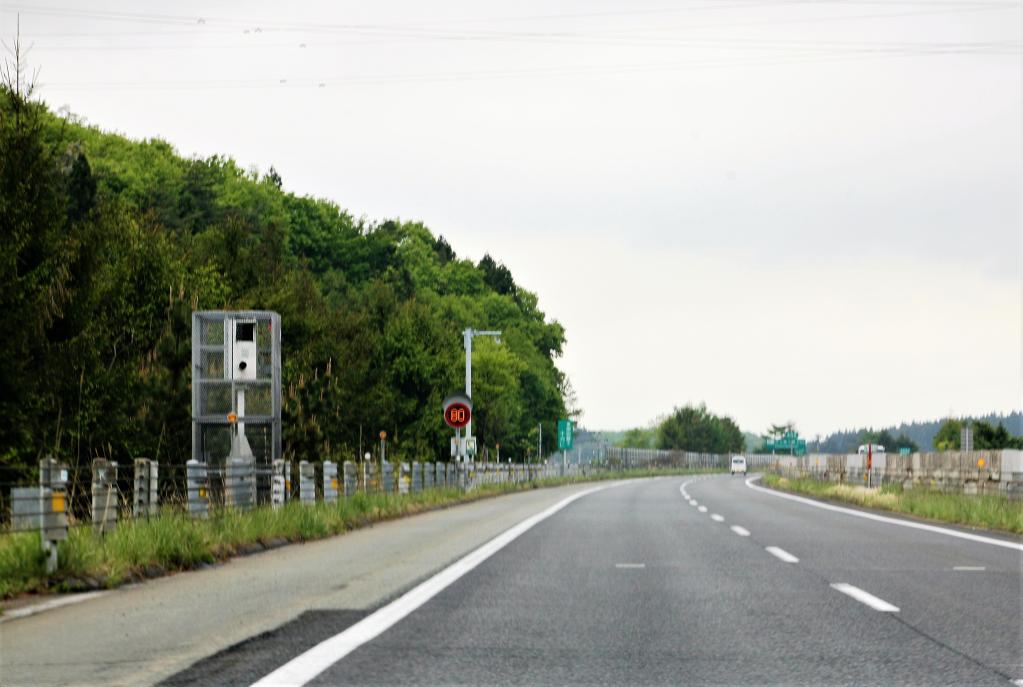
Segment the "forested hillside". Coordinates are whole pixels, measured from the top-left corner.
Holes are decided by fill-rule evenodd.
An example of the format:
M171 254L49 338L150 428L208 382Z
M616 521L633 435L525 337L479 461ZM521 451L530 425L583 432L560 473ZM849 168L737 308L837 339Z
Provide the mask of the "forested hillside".
M947 420L933 420L935 421L904 422L899 425L875 430L866 428L840 431L829 435L822 441L822 451L830 453L852 453L869 438L879 443L884 443L883 438L879 438L883 434L906 437L916 446L925 451L936 450L935 438ZM1017 411L1003 415L996 413L970 418L995 427L1003 426L1009 435L1023 435L1023 413Z
M473 424L482 450L501 442L502 454L522 458L536 451L536 426L542 421L547 449L556 436L554 421L564 413L564 377L554 365L565 341L562 326L545 317L534 294L518 286L507 268L488 256L475 265L421 224L397 221L369 222L356 219L333 202L286 193L276 172L245 171L229 158L187 159L162 140L132 141L59 116L9 88L0 92L0 239L3 245L0 302L6 323L0 345L0 459L10 477L24 477L40 455L50 452L76 465L98 455L122 461L142 455L178 465L190 455L190 315L194 309L271 309L282 316L285 455L305 459L350 459L381 430L388 431L392 456L435 460L447 454L447 431L440 418L441 398L464 385L461 330L467 326L505 330L501 344L477 339L474 354L474 398L479 422Z

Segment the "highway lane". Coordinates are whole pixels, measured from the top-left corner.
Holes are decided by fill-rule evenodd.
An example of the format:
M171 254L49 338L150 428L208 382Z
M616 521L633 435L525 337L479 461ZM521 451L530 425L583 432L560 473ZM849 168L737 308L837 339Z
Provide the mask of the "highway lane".
M749 489L741 478L717 477L692 481L680 492L684 479L646 480L606 489L579 499L522 534L371 641L366 642L312 680L311 684L850 684L1005 685L1023 677L1020 602L1020 552L825 511ZM286 662L299 651L288 629L260 638L257 654ZM204 684L206 674L244 685L253 675L225 672L216 660L196 665L179 684ZM310 616L301 631L314 634L318 619Z
M820 509L758 491L753 493L737 478L727 482L697 483L691 493L715 503L724 498L721 514L751 523L752 538L765 546L777 546L800 557L800 565L824 579L842 581L865 589L899 607L898 619L923 634L972 659L1016 679L1023 675L1023 551L964 540L943 534L901 527ZM966 528L945 527L953 531L970 532L1019 544L1020 539ZM769 507L770 518L758 518Z
M201 674L207 684L222 684L248 674L255 680L281 656L300 654L306 647L344 628L401 592L528 517L570 495L589 488L586 484L516 493L382 523L337 537L284 547L227 562L208 569L173 575L89 597L78 595L56 598L77 603L20 619L0 618L0 687L77 685L128 686L148 685L173 676L188 683L190 664L224 651L217 663L225 672ZM289 640L275 643L277 654L247 653L245 640L276 631Z

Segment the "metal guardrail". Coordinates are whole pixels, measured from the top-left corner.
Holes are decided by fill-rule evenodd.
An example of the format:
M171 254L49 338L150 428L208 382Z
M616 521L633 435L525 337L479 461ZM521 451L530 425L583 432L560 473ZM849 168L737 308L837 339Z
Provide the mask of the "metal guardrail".
M303 503L336 502L363 493L415 494L431 489L454 488L470 490L483 485L532 481L565 475L585 474L587 469L569 465L567 472L560 465L408 462L300 462L296 465L279 459L267 467L251 459L230 460L217 466L190 460L186 465L162 466L155 461L142 458L123 466L105 459L95 459L87 468L75 470L51 458L41 460L38 485L0 484L0 532L40 531L46 542L66 538L68 528L92 526L97 533L111 532L119 521L151 517L164 508L186 513L195 518L209 517L227 509L244 510L262 506L278 507L292 500Z

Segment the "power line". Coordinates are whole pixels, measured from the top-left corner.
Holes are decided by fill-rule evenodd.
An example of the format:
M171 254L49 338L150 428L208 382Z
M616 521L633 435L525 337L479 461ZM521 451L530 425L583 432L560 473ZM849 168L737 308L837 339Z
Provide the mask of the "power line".
M779 55L771 59L713 59L618 65L587 65L559 68L544 67L531 69L436 73L416 73L385 75L352 75L318 79L263 78L246 80L232 79L200 81L192 80L160 81L113 81L66 84L56 83L43 85L69 90L94 90L99 89L122 90L145 90L156 89L177 90L297 88L323 88L348 85L394 85L408 83L451 83L512 78L586 76L673 71L708 68L767 67L806 64L819 64L874 59L973 54L967 51L957 50L922 52L905 50L901 51L855 51L794 55L790 56Z

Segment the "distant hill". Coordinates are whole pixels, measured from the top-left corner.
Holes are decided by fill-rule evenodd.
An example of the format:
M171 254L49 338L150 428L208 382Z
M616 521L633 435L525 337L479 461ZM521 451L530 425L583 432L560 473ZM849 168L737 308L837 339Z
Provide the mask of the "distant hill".
M933 440L940 426L945 422L944 418L939 420L904 423L894 426L878 428L866 428L838 431L827 436L821 443L820 451L826 453L843 453L854 452L861 443L861 436L866 432L886 430L895 437L904 434L920 446L921 450L934 450ZM1008 414L993 413L983 416L970 417L971 420L981 420L996 426L1002 424L1012 435L1023 435L1023 412L1015 411Z

